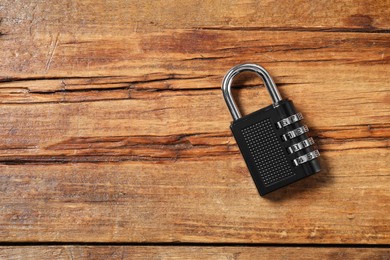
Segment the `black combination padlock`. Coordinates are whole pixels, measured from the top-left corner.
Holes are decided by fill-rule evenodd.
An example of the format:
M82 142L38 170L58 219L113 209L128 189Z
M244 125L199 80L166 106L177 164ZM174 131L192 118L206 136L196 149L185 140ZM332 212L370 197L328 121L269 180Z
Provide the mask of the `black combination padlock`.
M261 196L308 176L320 171L320 166L318 158L320 152L313 146L315 141L307 135L308 127L300 123L303 118L302 113L297 113L292 102L287 99L282 100L273 80L265 69L258 65L252 64L244 64L233 67L225 76L222 85L223 96L232 115L233 121L231 124L231 129L243 157L259 192ZM254 72L262 78L267 89L272 98L273 104L243 117L242 118L232 97L231 88L232 82L235 76L244 71Z

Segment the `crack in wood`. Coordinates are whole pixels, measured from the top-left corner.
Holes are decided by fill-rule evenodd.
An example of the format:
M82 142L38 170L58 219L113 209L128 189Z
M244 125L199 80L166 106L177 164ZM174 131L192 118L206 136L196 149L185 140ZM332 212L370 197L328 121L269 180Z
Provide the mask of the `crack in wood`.
M58 33L54 42L53 46L50 51L49 54L48 60L47 60L45 68L45 72L47 73L50 68L53 58L53 57L58 45L60 34L61 33Z
M50 80L64 80L83 79L97 79L114 78L123 77L121 76L73 76L69 77L53 76L40 76L36 77L24 77L26 78L20 77L1 77L0 79L0 83L20 82L21 81L31 81Z
M229 131L216 133L200 133L169 135L134 135L130 136L90 137L77 137L68 139L56 144L47 147L42 151L48 154L28 155L22 155L4 156L0 157L0 164L52 164L75 163L93 163L135 161L162 162L170 162L180 160L213 160L217 158L235 157L239 155L239 151L233 138ZM387 149L389 145L388 142L390 136L386 133L382 136L365 136L363 132L362 137L351 137L337 138L326 136L326 132L345 131L345 129L349 130L354 127L356 132L356 126L347 126L336 129L324 130L318 130L314 129L312 134L319 146L321 152L326 152L354 150ZM369 147L359 142L377 142ZM369 130L374 131L378 125L369 125ZM355 142L358 144L352 146L348 145L343 147L342 145ZM359 128L367 128L367 125L363 125ZM386 126L380 125L381 129Z
M212 155L192 157L164 157L142 156L138 156L134 155L130 156L120 156L116 155L108 156L68 156L64 157L52 156L48 156L30 157L28 156L16 158L10 158L4 157L0 158L0 165L21 165L32 164L36 165L45 164L62 164L85 163L95 163L120 162L147 162L154 163L175 162L179 160L183 161L210 160L214 160L217 158L221 158L225 159L229 154L224 153L219 155ZM239 155L238 151L231 154Z
M380 29L372 26L368 27L310 27L260 27L252 26L244 27L238 26L234 27L226 27L221 26L217 27L198 27L192 28L198 30L205 30L238 31L280 31L285 32L283 31L289 32L293 31L302 32L333 32L354 33L381 33L386 34L390 33L390 29Z
M189 96L191 92L196 92L200 93L206 91L220 91L220 85L216 86L211 84L206 87L171 87L171 85L162 85L162 87L149 86L138 86L145 84L159 82L164 82L176 80L181 81L202 79L214 76L210 75L188 77L172 75L171 76L156 79L131 81L125 80L118 80L116 76L93 77L51 78L49 80L61 80L61 87L53 90L33 90L29 87L17 86L13 87L12 85L2 87L3 90L7 90L14 95L23 95L30 94L30 98L36 95L47 95L47 96L59 94L88 93L113 93L123 91L127 93L124 97L101 96L92 96L84 100L77 99L72 101L72 96L64 97L57 100L48 100L37 101L25 98L18 102L2 99L1 104L26 104L24 105L38 104L80 103L104 101L113 101L133 99L153 99L153 96L147 95L134 95L132 94L174 92L185 93ZM88 82L73 84L64 83L65 79L74 79L93 80L102 78L116 78L114 82ZM234 89L250 89L262 87L263 83L247 83L243 84L238 82L234 85ZM289 85L306 85L311 83L291 83L287 82L281 83L276 82L279 88ZM27 79L3 79L3 82L9 83L15 81L30 81ZM49 79L44 78L33 78L32 81L47 80ZM88 86L84 88L77 86ZM73 88L67 88L66 86L71 87ZM104 86L102 87L95 87L97 86Z
M209 57L197 57L186 59L181 60L184 61L195 61L199 60L204 61L209 61L225 59L229 58L233 58L235 56L211 56Z

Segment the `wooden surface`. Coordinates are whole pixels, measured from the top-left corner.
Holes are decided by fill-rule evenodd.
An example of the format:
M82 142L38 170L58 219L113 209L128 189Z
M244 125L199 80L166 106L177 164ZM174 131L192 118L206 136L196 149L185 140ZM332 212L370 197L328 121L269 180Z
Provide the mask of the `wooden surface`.
M51 253L67 258L70 250L81 257L92 252L134 253L144 257L180 257L197 255L229 257L244 251L242 258L279 254L277 249L260 246L254 248L212 247L213 243L268 244L299 244L307 246L303 250L318 257L347 256L371 259L390 257L387 249L369 247L390 244L390 147L390 1L150 1L50 1L4 0L0 4L0 243L31 246L0 248L0 258L26 254L48 259ZM291 98L302 113L320 150L323 169L320 173L262 198L258 194L229 129L231 117L223 100L220 85L223 76L233 65L251 61L264 66L274 78L283 97ZM259 79L250 74L237 77L235 96L245 114L269 104L270 100ZM165 243L170 246L148 247L126 245L122 247L72 247L77 243ZM204 247L189 248L175 247L176 243L204 243ZM299 257L300 248L288 247L281 254ZM321 244L359 246L364 248L320 248ZM65 245L49 246L54 241Z
M279 247L206 247L158 246L49 246L45 247L23 246L15 247L0 247L0 257L14 259L29 259L34 258L43 260L62 259L100 259L104 260L109 259L136 259L140 258L151 259L233 259L274 259L275 255L279 255L281 259L300 259L304 260L319 259L331 259L335 260L354 259L380 260L387 259L390 253L390 249L380 248L331 248Z

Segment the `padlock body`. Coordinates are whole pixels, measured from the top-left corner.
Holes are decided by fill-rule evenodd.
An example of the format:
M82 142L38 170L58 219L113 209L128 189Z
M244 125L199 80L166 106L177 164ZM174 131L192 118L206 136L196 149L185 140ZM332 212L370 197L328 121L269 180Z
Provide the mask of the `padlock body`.
M270 105L232 122L231 129L244 159L252 177L259 192L262 196L270 192L313 174L320 171L319 159L315 158L318 152L312 144L306 141L310 139L306 132L297 130L304 129L308 129L303 126L302 121L291 122L283 127L279 124L283 120L297 114L292 101L286 99L279 102L278 106Z

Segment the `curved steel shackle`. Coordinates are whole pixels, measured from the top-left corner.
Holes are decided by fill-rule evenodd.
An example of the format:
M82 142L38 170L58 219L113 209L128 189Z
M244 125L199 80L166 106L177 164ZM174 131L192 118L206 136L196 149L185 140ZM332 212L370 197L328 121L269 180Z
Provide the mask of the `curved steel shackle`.
M235 76L244 71L254 72L260 76L263 80L266 87L272 99L274 106L277 106L279 101L281 101L281 97L278 91L274 82L268 72L262 67L258 65L254 64L242 64L234 67L228 71L223 80L222 85L222 89L224 98L232 116L234 120L241 118L241 114L238 109L236 104L232 97L231 88L232 83Z

